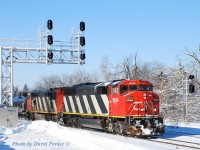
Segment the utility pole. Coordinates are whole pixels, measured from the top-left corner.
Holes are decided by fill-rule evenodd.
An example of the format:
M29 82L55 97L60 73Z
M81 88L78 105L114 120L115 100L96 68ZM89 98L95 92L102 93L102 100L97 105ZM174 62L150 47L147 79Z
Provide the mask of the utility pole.
M185 74L185 80L183 80L184 82L185 87L184 90L185 95L184 102L185 106L184 104L184 118L187 122L188 112L188 95L194 93L195 91L195 85L194 85L195 83L197 88L198 86L198 80L197 82L194 78L194 74L193 76L192 74L188 75L189 73L188 74L186 73L185 72L186 76Z
M0 39L0 104L13 105L13 63L26 63L53 64L85 64L85 36L84 38L85 22L80 22L80 29L74 28L71 29L70 40L69 42L61 40L54 41L52 33L53 25L52 20L47 20L47 27L38 27L38 40L18 39Z
M185 93L184 100L184 119L187 120L188 110L188 78L186 74L185 79L186 80L183 80L185 84L184 93Z

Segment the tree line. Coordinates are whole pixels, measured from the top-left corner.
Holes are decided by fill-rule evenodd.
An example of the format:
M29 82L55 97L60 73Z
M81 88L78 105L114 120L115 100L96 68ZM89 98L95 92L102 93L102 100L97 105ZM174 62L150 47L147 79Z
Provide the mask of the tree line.
M37 90L58 87L64 87L71 86L75 84L87 82L97 82L102 81L104 82L119 79L142 79L147 80L153 83L154 87L154 91L160 96L160 104L161 102L160 110L167 121L171 121L175 124L182 121L187 122L200 122L200 108L199 87L195 87L195 93L189 93L188 86L191 82L189 78L188 78L190 74L194 74L196 81L200 80L198 76L199 72L200 60L198 56L200 49L196 52L192 52L186 49L185 55L191 60L187 64L183 64L181 59L177 60L177 66L173 67L168 67L162 63L156 62L146 62L139 60L138 54L130 55L123 57L119 63L113 64L110 60L108 56L102 56L99 66L99 72L94 72L90 73L84 70L80 69L76 70L70 74L66 74L58 75L56 74L48 76L43 76L37 81L35 83L33 90ZM23 91L30 91L27 85L25 83ZM18 88L15 86L15 93L17 93Z

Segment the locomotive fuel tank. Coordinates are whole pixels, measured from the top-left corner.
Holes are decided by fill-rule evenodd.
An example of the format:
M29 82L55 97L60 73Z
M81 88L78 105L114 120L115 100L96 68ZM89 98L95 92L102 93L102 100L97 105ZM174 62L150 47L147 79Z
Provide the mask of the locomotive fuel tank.
M86 117L88 116L79 118L79 122L83 128L84 127L85 127L97 129L103 129L102 125L101 124L101 120L93 117Z

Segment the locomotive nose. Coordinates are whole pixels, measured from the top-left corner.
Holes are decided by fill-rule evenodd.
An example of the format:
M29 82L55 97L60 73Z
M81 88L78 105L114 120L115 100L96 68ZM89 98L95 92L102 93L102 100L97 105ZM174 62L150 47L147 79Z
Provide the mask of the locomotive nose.
M158 95L153 92L146 91L145 90L141 96L142 101L143 99L144 106L144 110L146 115L154 115L159 114L159 99Z

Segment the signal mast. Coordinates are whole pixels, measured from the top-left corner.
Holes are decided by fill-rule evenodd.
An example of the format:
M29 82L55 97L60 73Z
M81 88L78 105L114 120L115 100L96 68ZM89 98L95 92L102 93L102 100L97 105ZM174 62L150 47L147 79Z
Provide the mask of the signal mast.
M0 39L0 76L0 104L13 105L13 63L28 63L51 64L85 64L85 38L84 34L85 28L85 23L80 21L80 28L72 28L70 35L70 40L69 42L61 40L57 41L56 39L54 42L52 33L53 27L53 21L48 19L46 27L38 27L38 40L18 39Z

